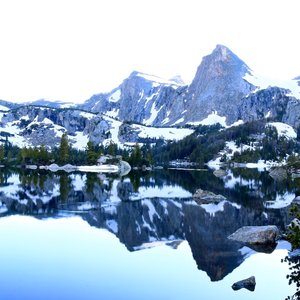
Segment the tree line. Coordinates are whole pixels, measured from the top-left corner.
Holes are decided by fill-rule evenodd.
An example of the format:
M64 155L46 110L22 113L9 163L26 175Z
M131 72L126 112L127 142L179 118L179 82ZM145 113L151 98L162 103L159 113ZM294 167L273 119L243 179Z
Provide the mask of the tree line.
M20 148L11 144L7 136L5 140L0 146L0 163L3 165L48 165L54 163L61 165L67 164L80 165L93 165L97 164L97 160L103 155L109 155L112 157L108 163L114 163L118 160L115 159L116 156L122 157L122 159L128 162L133 166L140 167L144 165L148 166L154 163L151 155L150 146L146 145L141 147L139 144L135 144L132 149L126 148L122 149L116 144L112 142L105 146L103 145L96 145L91 141L88 142L85 150L80 150L72 147L68 139L67 133L64 133L60 140L59 146L51 149L44 145L37 147L24 147Z

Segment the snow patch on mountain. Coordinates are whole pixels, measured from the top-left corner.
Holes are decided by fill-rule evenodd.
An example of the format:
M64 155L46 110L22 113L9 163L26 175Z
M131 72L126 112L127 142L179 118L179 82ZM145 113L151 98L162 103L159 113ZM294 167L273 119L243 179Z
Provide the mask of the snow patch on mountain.
M95 114L87 112L80 112L80 116L81 116L89 120L93 119L95 116Z
M9 111L10 109L8 107L1 105L0 106L0 111Z
M19 122L20 121L15 121L11 122L8 122L4 128L0 128L1 133L2 132L5 132L10 134L13 135L9 137L9 140L12 144L21 148L24 147L28 147L29 145L25 138L22 136L21 135L21 131L19 127L18 128Z
M117 118L119 113L120 109L115 109L117 108L114 109L110 111L106 112L106 115L113 118Z
M296 98L300 100L300 87L298 83L297 79L287 80L283 81L283 80L272 79L259 75L252 71L248 71L243 78L245 80L249 83L257 87L257 89L253 91L253 93L258 91L259 90L265 89L269 87L278 87L289 90L290 91L287 95L287 96L291 96Z
M120 100L121 96L121 90L119 89L117 90L110 95L108 99L109 102L118 102Z
M145 125L151 125L156 118L158 114L163 107L162 105L157 111L156 107L156 103L154 101L151 108L150 116L149 119L148 119L145 121L144 122Z
M293 127L287 124L280 122L271 122L266 125L267 126L272 126L276 128L279 137L281 137L283 136L289 139L293 139L297 138L297 134L293 128Z
M89 139L88 135L86 135L82 132L78 131L76 133L75 131L75 136L69 136L69 139L72 143L72 147L77 149L80 150L85 150L87 146Z
M169 85L177 87L179 86L183 86L184 84L179 82L177 79L171 80L173 79L167 80L169 79L164 79L154 75L151 75L143 73L138 72L136 75L145 79L152 82L154 87L157 86L161 85L161 84L165 85Z
M226 127L227 127L226 121L226 117L219 116L217 112L218 111L213 111L213 112L206 117L206 118L199 122L189 122L188 124L197 126L200 125L204 125L208 126L218 124L218 122L221 126Z
M134 125L132 126L140 131L138 135L141 138L154 138L158 139L161 138L165 140L174 140L174 141L182 139L187 136L193 133L194 131L190 129L182 128L171 128L173 127L166 128L162 127L162 128L151 127L147 127L142 125Z

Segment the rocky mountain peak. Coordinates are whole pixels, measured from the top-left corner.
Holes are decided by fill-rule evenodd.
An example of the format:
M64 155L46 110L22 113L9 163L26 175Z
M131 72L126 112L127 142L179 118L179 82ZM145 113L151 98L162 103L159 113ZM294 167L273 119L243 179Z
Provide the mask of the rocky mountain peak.
M250 72L250 68L236 55L226 47L222 45L217 45L210 55L204 56L189 89L189 107L192 114L187 119L193 122L199 122L214 111L217 111L220 116L227 116L227 124L236 121L236 107L242 98L254 89L253 85L243 79L246 73ZM197 114L193 113L195 110L200 113Z

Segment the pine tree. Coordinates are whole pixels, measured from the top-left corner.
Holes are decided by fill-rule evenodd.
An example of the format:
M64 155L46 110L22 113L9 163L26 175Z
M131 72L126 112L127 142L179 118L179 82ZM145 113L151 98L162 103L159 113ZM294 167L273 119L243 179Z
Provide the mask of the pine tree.
M5 156L5 149L3 143L0 147L0 162L4 162Z
M92 165L96 164L97 160L97 154L95 150L95 148L93 142L89 141L87 144L87 146L86 151L88 164Z
M60 163L64 164L68 162L70 149L68 139L67 133L66 132L64 132L61 138L59 150L59 155L60 155L59 159Z

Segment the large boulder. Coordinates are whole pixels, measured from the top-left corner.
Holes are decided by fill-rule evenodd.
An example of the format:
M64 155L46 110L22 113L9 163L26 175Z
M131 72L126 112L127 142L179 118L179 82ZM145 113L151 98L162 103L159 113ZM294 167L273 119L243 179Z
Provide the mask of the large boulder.
M239 242L245 244L254 245L275 244L276 240L278 240L280 236L279 230L277 226L271 225L267 226L245 226L239 229L228 237L228 239Z
M218 203L225 200L227 199L225 197L221 195L217 195L210 191L206 191L201 189L197 189L193 196L193 197L196 202L200 204L214 203Z
M256 283L255 278L256 277L252 276L248 278L237 282L232 285L232 289L234 290L238 290L242 288L245 288L251 291L254 291Z
M285 168L279 167L275 167L277 168L272 168L269 173L270 176L276 181L282 181L287 179L288 175L287 170Z

